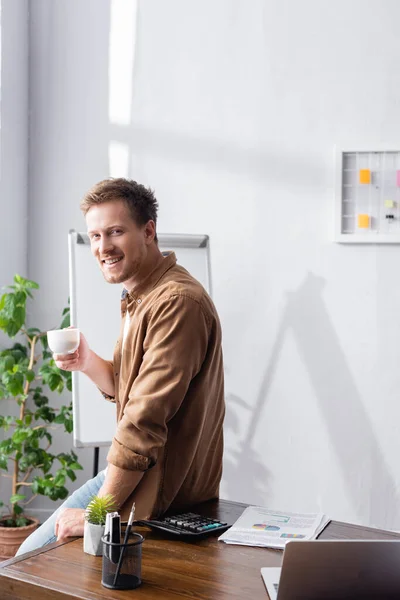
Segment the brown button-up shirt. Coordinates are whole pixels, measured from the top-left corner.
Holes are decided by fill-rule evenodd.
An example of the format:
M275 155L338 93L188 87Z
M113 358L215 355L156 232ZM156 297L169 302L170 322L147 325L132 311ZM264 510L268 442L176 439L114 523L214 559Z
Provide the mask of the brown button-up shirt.
M122 315L121 334L115 349L113 362L116 394L117 428L107 459L111 463L125 470L145 471L143 478L120 510L125 519L134 500L136 504L136 519L155 517L170 508L178 509L217 497L222 472L224 399L224 385L220 322L212 301L202 286L183 268L177 265L175 253L169 253L155 270L121 300ZM124 326L127 310L130 318L123 344Z

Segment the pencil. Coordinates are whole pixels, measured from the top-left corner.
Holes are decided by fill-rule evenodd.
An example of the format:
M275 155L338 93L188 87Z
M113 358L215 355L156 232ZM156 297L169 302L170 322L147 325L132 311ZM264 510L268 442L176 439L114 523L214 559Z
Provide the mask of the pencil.
M132 508L129 517L127 526L124 537L123 546L118 563L113 583L113 587L115 587L117 582L118 576L119 576L123 558L127 542L128 542L131 529L134 520L135 510L135 502L133 502Z

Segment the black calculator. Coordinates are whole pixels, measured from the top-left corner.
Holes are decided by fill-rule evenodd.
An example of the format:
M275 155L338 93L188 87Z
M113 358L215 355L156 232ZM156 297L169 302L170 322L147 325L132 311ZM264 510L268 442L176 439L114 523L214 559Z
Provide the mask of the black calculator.
M136 522L139 524L145 525L153 529L158 530L181 537L196 539L212 534L221 533L230 527L226 522L222 522L216 519L189 512L172 516L165 516L158 519L146 520Z

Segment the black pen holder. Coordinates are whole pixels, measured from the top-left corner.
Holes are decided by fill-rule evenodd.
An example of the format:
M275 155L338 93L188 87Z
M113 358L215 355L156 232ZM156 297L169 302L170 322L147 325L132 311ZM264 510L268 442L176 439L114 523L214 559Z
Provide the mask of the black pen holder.
M137 533L131 532L127 541L124 545L124 532L121 536L120 543L111 543L106 535L102 537L103 547L102 570L102 585L107 588L123 590L137 588L141 583L142 544L144 540L143 536Z

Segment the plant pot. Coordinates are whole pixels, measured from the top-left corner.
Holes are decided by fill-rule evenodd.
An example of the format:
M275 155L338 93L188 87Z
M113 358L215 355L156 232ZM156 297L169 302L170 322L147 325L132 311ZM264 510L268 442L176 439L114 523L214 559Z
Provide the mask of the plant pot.
M101 556L103 552L103 544L101 539L104 534L105 526L91 523L85 520L84 527L84 552L96 556Z
M10 518L10 514L1 518L0 519L0 559L7 559L13 557L22 543L39 525L39 520L29 516L27 517L31 522L30 524L22 527L5 527L1 525L6 519Z

